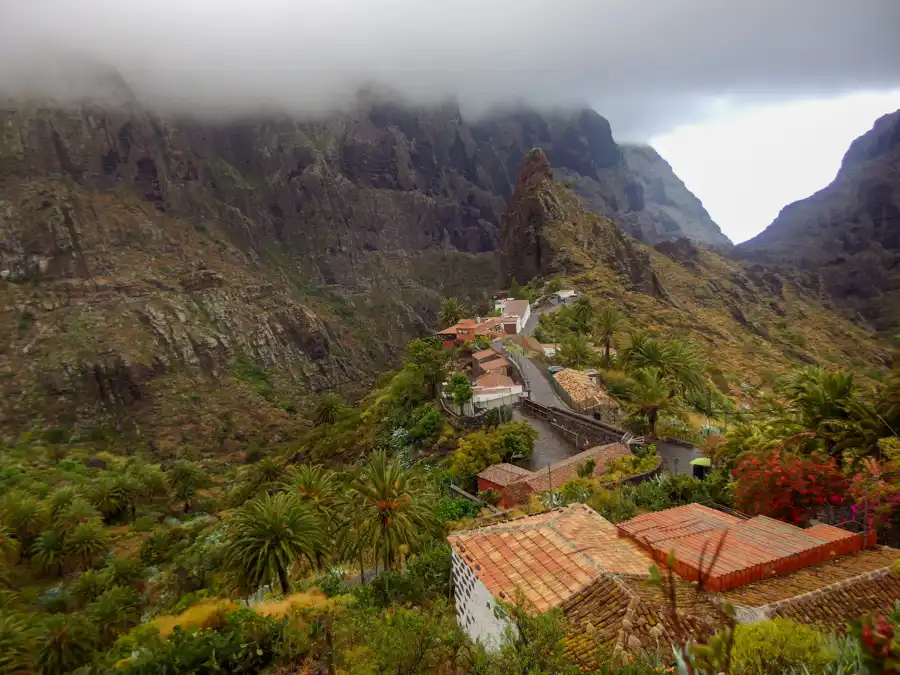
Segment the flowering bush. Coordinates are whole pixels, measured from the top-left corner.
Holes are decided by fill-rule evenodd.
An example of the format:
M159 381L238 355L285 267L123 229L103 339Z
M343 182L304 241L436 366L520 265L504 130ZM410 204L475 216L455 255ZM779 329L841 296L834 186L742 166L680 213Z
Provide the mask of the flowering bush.
M838 468L833 459L818 457L800 457L777 449L766 453L747 455L741 459L732 473L736 481L735 498L737 508L751 514L768 516L800 525L807 523L813 512L820 507L843 504L850 480Z
M851 507L854 519L860 520L865 519L870 529L876 529L888 525L897 525L897 520L900 515L900 485L886 481L885 476L880 463L868 457L863 463L864 470L853 478L849 487L849 493L854 503Z

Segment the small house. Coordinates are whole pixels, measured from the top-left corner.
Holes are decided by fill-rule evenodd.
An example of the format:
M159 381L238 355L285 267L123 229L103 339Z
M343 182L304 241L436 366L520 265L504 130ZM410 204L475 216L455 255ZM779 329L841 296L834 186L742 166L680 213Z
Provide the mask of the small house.
M554 293L549 296L549 300L551 304L556 305L566 304L574 300L577 296L577 293L573 290L570 289L566 290L561 290Z

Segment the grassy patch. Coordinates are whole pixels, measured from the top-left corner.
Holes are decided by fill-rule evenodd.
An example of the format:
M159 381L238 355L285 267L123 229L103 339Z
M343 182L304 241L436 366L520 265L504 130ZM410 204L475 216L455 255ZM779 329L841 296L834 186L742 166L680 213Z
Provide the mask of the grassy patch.
M240 355L233 361L231 370L234 377L239 380L248 383L254 391L268 400L275 394L274 389L265 370L257 364L251 361L244 355Z

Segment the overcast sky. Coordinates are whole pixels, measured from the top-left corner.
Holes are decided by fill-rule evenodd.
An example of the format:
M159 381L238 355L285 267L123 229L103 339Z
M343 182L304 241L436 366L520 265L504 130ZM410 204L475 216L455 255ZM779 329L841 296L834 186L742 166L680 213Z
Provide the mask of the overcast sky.
M747 170L728 180L728 172L751 164L734 160L711 172L694 167L702 156L714 160L760 149L767 138L760 125L781 119L770 106L801 101L837 99L859 91L883 92L900 88L900 0L422 0L0 0L0 93L77 90L79 80L60 67L86 57L115 66L143 99L171 109L223 114L247 112L261 107L285 108L299 113L320 112L346 101L361 85L377 81L423 103L454 95L471 112L517 100L540 106L589 104L610 119L617 139L653 141L698 193L729 234L740 240L767 212L738 220L729 186L754 180ZM819 181L830 156L809 153L808 137L794 134L810 124L840 137L841 148L860 131L860 115L879 116L881 101L896 108L896 97L877 100L861 114L838 104L788 108L831 117L781 127L768 166L790 164L780 180L803 186Z

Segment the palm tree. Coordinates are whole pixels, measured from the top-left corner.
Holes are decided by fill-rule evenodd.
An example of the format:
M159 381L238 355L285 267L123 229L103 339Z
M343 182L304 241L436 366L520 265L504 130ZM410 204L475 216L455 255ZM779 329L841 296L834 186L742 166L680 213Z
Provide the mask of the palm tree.
M285 468L283 463L271 457L265 457L253 466L250 472L249 482L251 487L251 494L255 494L264 489L273 491L274 486L278 485L285 472Z
M127 558L117 557L112 557L107 559L102 572L104 579L108 586L113 587L117 586L126 587L132 587L136 586L144 579L145 571L143 567L137 562Z
M588 340L584 335L576 334L567 338L560 346L558 353L559 361L566 366L579 369L589 365L594 353Z
M848 417L848 408L854 393L853 375L842 371L830 371L818 366L806 366L778 384L777 391L788 401L788 405L799 413L804 424L810 429L815 430L821 423L829 420L844 419Z
M184 503L184 512L187 513L190 509L192 501L198 489L207 484L208 478L202 468L197 463L186 461L178 461L170 470L167 477L169 483L173 489L175 498Z
M81 569L86 569L92 566L93 562L108 550L106 534L102 526L94 522L78 523L69 530L65 537L64 552L65 556L78 562Z
M283 485L303 503L308 504L315 512L324 527L329 531L333 530L339 495L337 478L334 472L320 465L303 464L293 468L289 473ZM321 550L316 557L316 566L321 569L323 563Z
M626 390L624 397L629 408L647 419L649 433L651 437L655 436L657 422L661 413L677 408L677 399L673 394L671 381L665 377L658 368L649 367L635 372L632 380Z
M279 493L273 496L268 494L247 503L231 516L229 526L229 540L226 547L226 560L234 575L235 582L241 590L251 593L264 584L274 585L278 582L284 595L290 592L289 574L292 567L303 558L313 561L316 555L325 546L319 521L311 507L288 493Z
M589 332L592 321L594 317L594 309L587 297L583 296L579 296L572 305L572 318L578 327L579 332L585 333Z
M52 520L55 520L61 510L66 507L80 495L74 486L65 486L52 492L49 499L51 507L50 506Z
M76 524L93 522L98 523L102 521L101 513L88 501L79 497L77 497L58 510L53 522L54 528L58 529L64 532Z
M620 322L620 317L617 310L613 306L607 305L602 308L597 315L595 324L595 328L597 336L604 344L604 363L605 367L609 368L611 363L610 357L612 338L619 326Z
M644 331L635 331L630 336L628 342L619 354L619 359L627 371L632 373L649 368L656 368L662 377L671 381L677 393L684 395L691 392L701 391L706 385L704 374L705 369L699 354L699 350L695 343L683 340L662 341L652 337Z
M19 542L15 539L10 531L0 521L0 562L10 562L15 559L19 552L20 548Z
M108 644L114 642L117 637L137 625L140 621L145 602L144 598L131 588L115 587L105 591L95 600L87 606L86 613L91 622L100 629L102 642Z
M454 325L460 321L464 314L464 310L459 300L454 297L444 299L439 315L439 322L442 328Z
M96 636L90 623L76 613L68 615L52 615L44 620L41 627L40 644L37 656L38 672L42 675L64 675L72 672L89 662L92 657Z
M18 492L8 492L4 501L3 508L4 522L8 525L24 548L28 548L34 540L44 529L49 519L49 514L43 503L33 496Z
M126 509L130 486L127 485L116 476L108 475L100 479L93 487L90 493L91 502L101 513L105 523L109 524L112 520Z
M337 420L341 412L344 407L344 403L341 397L333 393L329 393L322 397L316 406L314 414L314 421L316 426L325 426L334 424Z
M65 558L63 533L52 529L39 535L30 550L31 558L42 570L53 575L58 575L62 568Z
M391 569L398 560L403 549L410 550L420 543L424 536L435 529L436 521L427 499L427 495L420 473L415 469L404 469L398 457L390 458L382 451L374 454L351 481L351 488L357 497L357 508L355 517L361 520L362 539L374 550L376 560L381 558L385 569Z
M294 493L299 500L310 505L324 522L330 521L334 516L338 495L338 482L335 473L321 465L303 464L294 467L290 470L283 485Z
M0 673L33 673L33 655L34 637L31 629L24 619L12 614L0 613Z

